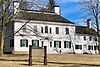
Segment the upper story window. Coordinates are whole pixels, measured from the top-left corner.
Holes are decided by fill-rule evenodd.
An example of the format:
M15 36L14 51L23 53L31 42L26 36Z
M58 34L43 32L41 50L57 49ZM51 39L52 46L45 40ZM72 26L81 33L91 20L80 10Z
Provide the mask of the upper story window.
M50 27L50 35L52 33L52 29Z
M21 39L20 42L20 47L28 47L28 40L24 39Z
M41 33L43 33L43 27L41 27Z
M66 28L66 34L69 34L69 30L70 29Z
M56 27L56 34L59 34L59 27Z
M90 42L92 40L92 36L90 36L89 39Z
M37 32L37 27L38 26L34 25L34 32Z
M48 26L45 26L45 33L48 33Z
M84 40L86 40L86 36L84 36Z

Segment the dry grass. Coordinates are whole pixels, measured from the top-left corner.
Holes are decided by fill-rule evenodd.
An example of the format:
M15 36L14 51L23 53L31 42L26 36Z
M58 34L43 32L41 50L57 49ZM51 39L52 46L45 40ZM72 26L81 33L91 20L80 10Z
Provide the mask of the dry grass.
M33 57L33 61L34 59L33 64L34 65L30 66L31 67L100 67L100 55L90 55L76 54L52 54L54 55L49 54L48 57L48 65L46 66L43 65L43 58L41 57ZM20 55L22 56L18 55L15 56L11 55L5 55L1 57L0 58L0 67L29 67L28 65L28 56L26 55L27 56Z

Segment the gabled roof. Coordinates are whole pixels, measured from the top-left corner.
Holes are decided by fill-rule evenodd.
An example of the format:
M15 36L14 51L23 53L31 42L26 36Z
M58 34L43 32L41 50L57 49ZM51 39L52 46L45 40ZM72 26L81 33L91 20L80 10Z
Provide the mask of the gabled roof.
M92 28L90 28L82 26L76 26L76 34L86 34L93 35L97 35L97 32Z
M74 23L68 20L61 16L54 13L49 13L43 12L29 11L19 11L16 16L15 19L29 20L43 21L55 22L68 23L74 24Z

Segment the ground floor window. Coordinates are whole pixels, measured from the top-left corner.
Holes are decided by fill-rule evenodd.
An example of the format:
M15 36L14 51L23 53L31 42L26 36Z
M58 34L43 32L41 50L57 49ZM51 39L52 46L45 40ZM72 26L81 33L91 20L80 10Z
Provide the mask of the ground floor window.
M99 46L94 46L94 50L99 50Z
M14 47L14 39L11 39L10 42L10 47Z
M67 41L64 41L64 48L71 48L71 42Z
M61 41L54 41L54 48L61 48Z
M89 45L88 46L88 50L93 50L93 46Z
M32 40L32 47L35 48L39 47L39 40Z
M75 45L75 49L78 49L82 50L82 45Z
M52 42L50 42L50 47L52 47Z
M21 39L20 42L20 47L28 47L28 40L26 39Z

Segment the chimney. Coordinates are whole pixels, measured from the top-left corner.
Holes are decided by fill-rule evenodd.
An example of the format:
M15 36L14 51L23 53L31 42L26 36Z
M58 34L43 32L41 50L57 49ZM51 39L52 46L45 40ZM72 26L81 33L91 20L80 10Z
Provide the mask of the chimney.
M13 4L14 14L15 14L19 11L19 7L20 3L18 1L14 1Z
M54 13L57 13L55 14L60 15L60 7L58 6L54 6Z
M87 22L87 26L88 28L92 28L92 24L91 19L88 19Z

